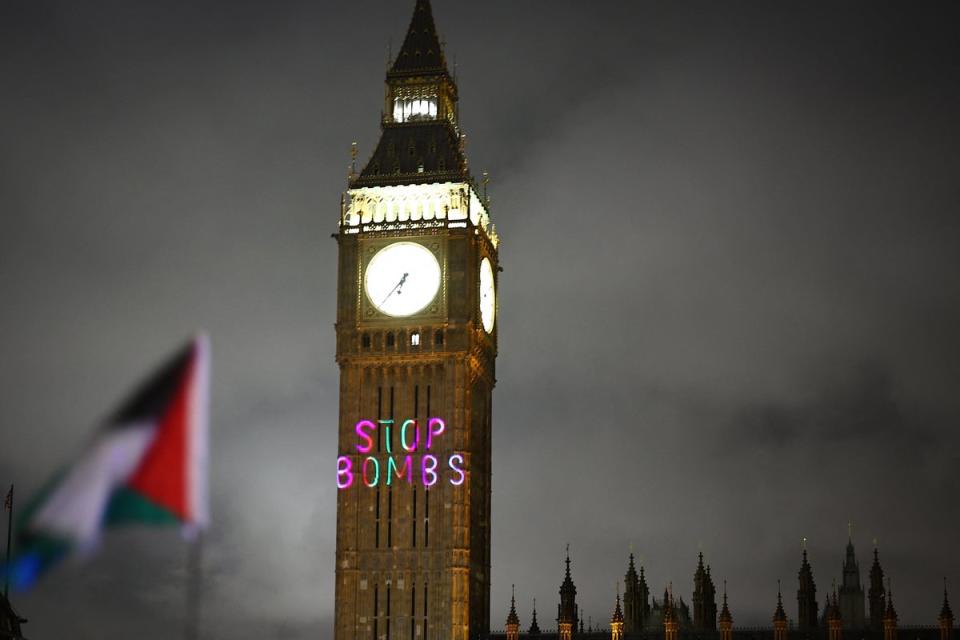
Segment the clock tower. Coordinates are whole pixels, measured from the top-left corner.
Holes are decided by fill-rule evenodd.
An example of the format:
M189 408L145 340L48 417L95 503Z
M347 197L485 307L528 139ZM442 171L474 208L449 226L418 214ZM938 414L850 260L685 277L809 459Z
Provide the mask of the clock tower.
M455 78L449 73L428 0L417 0L405 41L387 73L379 143L361 172L351 169L348 191L343 196L337 238L339 247L337 333L337 360L340 370L335 629L335 640L470 640L487 633L489 624L491 452L492 399L497 338L498 237L488 214L488 201L469 174L458 117L458 93Z

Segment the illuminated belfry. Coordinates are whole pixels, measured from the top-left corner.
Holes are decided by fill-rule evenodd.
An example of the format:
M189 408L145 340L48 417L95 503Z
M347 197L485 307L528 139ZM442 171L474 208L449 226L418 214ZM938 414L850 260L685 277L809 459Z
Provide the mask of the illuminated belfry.
M664 592L663 613L662 619L663 625L663 632L664 640L678 640L680 624L677 615L671 587Z
M507 640L519 640L520 621L516 611L515 598L515 588L512 584L511 606L505 625Z
M449 71L428 0L417 0L405 39L387 73L379 140L368 161L358 170L356 146L339 213L338 299L336 325L340 388L335 614L335 640L473 640L490 632L490 504L492 395L495 379L498 249L499 240L488 212L490 202L469 174L458 117L458 88Z
M826 613L828 632L828 640L842 640L843 633L842 629L843 625L843 621L836 588L834 588L832 602L829 595L827 599Z
M611 632L611 640L623 640L624 626L624 615L621 609L620 596L618 587L616 597L616 606L610 622Z

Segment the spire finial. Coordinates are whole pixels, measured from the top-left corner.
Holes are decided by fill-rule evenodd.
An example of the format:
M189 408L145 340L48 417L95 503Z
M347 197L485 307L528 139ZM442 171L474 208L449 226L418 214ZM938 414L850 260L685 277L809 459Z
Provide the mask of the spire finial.
M727 604L727 581L726 578L723 582L723 601L725 607Z
M848 521L848 540L852 542L852 538L853 526L852 521Z
M805 553L807 550L807 544L808 538L803 536L802 541L802 549Z

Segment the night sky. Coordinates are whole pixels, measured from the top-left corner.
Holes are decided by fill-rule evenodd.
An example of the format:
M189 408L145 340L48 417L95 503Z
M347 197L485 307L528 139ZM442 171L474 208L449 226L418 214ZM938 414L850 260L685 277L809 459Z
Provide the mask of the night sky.
M536 596L542 625L552 627L567 542L582 615L607 623L632 544L655 594L669 583L689 602L698 551L703 551L717 581L727 580L737 624L768 624L780 579L793 618L801 539L806 535L820 599L839 574L850 521L866 581L872 538L877 538L903 623L935 623L945 574L960 600L960 43L960 5L954 2L686 2L433 0L437 23L458 66L462 116L472 171L491 171L492 216L502 237L498 377L494 395L492 627L502 628L514 582L524 629ZM210 331L214 348L212 491L214 524L204 552L204 638L332 638L338 373L334 358L336 226L353 140L365 161L377 140L388 46L401 44L414 0L331 2L6 0L0 7L0 484L16 482L21 500L75 453L130 387L199 327ZM24 630L30 638L175 638L182 628L187 548L173 530L111 532L93 562L63 567L14 604L31 622Z

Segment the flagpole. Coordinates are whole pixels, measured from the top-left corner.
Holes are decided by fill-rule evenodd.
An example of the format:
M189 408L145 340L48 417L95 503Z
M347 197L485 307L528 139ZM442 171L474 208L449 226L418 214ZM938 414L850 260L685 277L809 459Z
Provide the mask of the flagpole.
M6 551L6 558L5 565L6 569L4 572L5 579L4 590L4 599L9 602L9 587L10 565L13 514L14 506L14 486L12 483L7 498L7 505L9 510L8 519L7 544Z
M187 597L186 607L185 640L199 640L199 634L201 607L202 552L203 538L203 531L197 530L189 546L187 562L188 562L186 599Z

